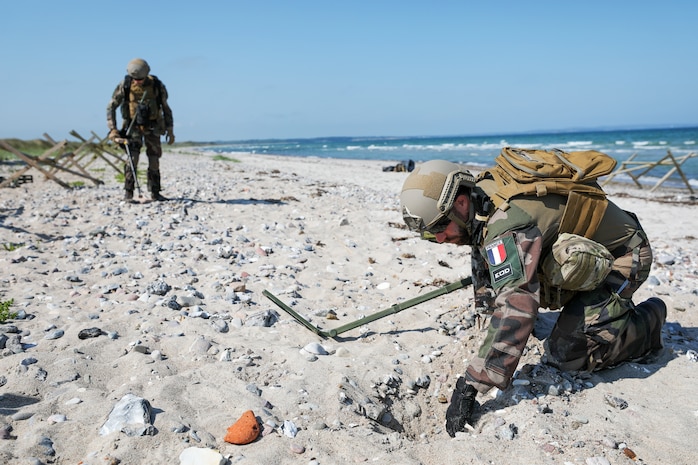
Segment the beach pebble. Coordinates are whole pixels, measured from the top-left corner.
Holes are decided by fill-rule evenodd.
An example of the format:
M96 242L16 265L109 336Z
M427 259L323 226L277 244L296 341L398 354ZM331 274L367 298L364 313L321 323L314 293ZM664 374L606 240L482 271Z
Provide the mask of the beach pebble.
M224 320L220 319L215 319L211 321L212 328L213 327L217 332L222 333L226 333L230 330L229 329L228 323Z
M31 448L32 452L41 457L53 458L56 454L53 441L48 437L42 435L35 446Z
M290 438L295 438L298 432L298 430L296 426L293 422L289 420L285 420L283 423L282 428L284 435Z
M12 420L17 421L27 420L28 419L34 416L34 412L24 411L20 411L11 415Z
M171 286L164 281L160 280L155 282L151 283L147 286L146 291L151 294L162 296L166 295L171 289Z
M290 446L290 449L292 453L298 454L302 454L304 453L306 449L304 446L294 443L293 442Z
M248 317L244 322L244 326L270 327L274 325L279 319L279 314L274 310L268 310L256 313Z
M81 330L80 330L78 334L78 338L81 339L95 338L100 336L104 333L103 332L100 328L92 327L93 328L89 328Z
M178 301L182 307L190 307L197 306L202 304L202 300L199 298L195 296L179 296L177 300L179 300Z
M206 448L190 447L182 451L179 456L179 461L180 465L225 465L229 461L217 451Z
M416 418L420 416L422 412L422 410L419 404L415 402L411 401L406 401L404 406L405 408L405 412L407 416L412 418Z
M427 389L431 383L431 379L430 376L425 374L426 375L422 375L415 380L414 384L419 387L425 389Z
M189 349L190 352L198 354L206 354L211 347L211 342L203 336L199 336L191 345Z
M322 345L316 342L312 342L304 346L302 350L306 353L317 355L328 355L329 353Z
M609 460L604 457L596 456L592 457L586 458L585 463L587 465L611 465Z
M622 410L628 407L628 402L623 399L615 396L609 395L605 395L604 398L607 404L611 406L619 409Z
M662 252L656 255L655 260L660 264L664 266L668 266L672 265L677 261L676 257L670 254Z
M336 356L341 357L349 357L351 354L349 350L344 347L338 347L335 353Z
M105 436L117 432L122 432L128 436L133 436L154 435L156 431L151 422L152 417L152 409L150 404L147 400L129 393L124 396L115 404L110 413L107 420L99 430L100 436Z
M51 340L59 339L60 338L64 335L64 331L60 329L57 329L57 330L49 332L44 336L44 339Z

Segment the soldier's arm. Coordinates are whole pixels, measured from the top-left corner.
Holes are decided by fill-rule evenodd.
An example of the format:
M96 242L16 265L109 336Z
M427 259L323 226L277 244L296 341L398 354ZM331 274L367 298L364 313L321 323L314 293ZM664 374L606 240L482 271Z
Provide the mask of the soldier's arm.
M487 336L476 357L467 368L465 376L467 382L483 393L495 386L503 390L507 387L519 362L523 349L533 329L539 306L539 285L537 269L542 247L542 235L536 226L529 226L524 228L506 232L486 242L481 252L488 267L491 285L495 292L494 311L491 318Z
M111 99L107 107L107 124L109 131L117 129L116 116L116 112L118 107L123 103L124 99L124 86L122 80L117 86L114 91Z

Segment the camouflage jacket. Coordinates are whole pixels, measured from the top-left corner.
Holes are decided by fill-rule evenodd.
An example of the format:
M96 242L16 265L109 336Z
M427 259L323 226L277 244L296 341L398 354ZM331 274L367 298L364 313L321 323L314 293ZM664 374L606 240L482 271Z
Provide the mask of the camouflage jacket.
M116 114L117 108L121 107L122 129L126 130L135 116L139 102L145 93L142 103L148 107L149 122L148 127L135 128L141 132L152 132L162 135L165 131L173 128L173 114L168 102L168 95L166 87L157 77L149 75L142 84L131 82L127 91L127 76L118 84L107 107L107 125L110 130L118 128ZM128 93L128 102L125 101Z
M466 380L483 394L495 386L505 390L511 380L529 336L533 330L539 307L553 307L542 289L544 280L540 266L557 238L559 225L565 208L566 196L550 195L544 197L520 197L512 200L510 208L506 211L496 210L489 218L482 243L473 248L473 274L486 281L475 286L476 304L487 309L491 319L486 338L476 358L472 360L465 373ZM624 252L623 247L635 234L640 226L634 217L609 201L601 226L593 238L611 251L620 250Z

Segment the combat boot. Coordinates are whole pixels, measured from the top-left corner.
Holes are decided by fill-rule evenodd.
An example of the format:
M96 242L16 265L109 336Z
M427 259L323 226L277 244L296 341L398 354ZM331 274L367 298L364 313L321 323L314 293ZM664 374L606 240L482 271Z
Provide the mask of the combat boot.
M167 201L168 199L160 194L159 192L152 192L151 195L152 200L157 201Z
M125 191L124 200L128 202L133 200L133 191L131 190L127 190Z
M666 304L658 297L653 297L635 306L631 323L627 331L621 356L632 362L646 364L655 363L663 353L662 328L665 322L667 314Z
M657 350L663 348L662 333L662 328L665 322L667 314L666 304L660 299L656 297L653 297L637 305L635 309L636 312L647 312L649 317L650 335L650 350Z

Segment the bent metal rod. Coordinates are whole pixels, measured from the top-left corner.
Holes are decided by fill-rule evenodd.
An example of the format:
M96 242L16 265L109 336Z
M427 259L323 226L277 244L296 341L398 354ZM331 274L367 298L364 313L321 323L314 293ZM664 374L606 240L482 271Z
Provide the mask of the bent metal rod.
M314 325L268 291L264 289L263 294L310 331L324 338L334 338L340 334L374 321L396 313L434 298L465 287L472 284L472 277L467 277L403 302L397 303L386 309L336 328L325 331Z

